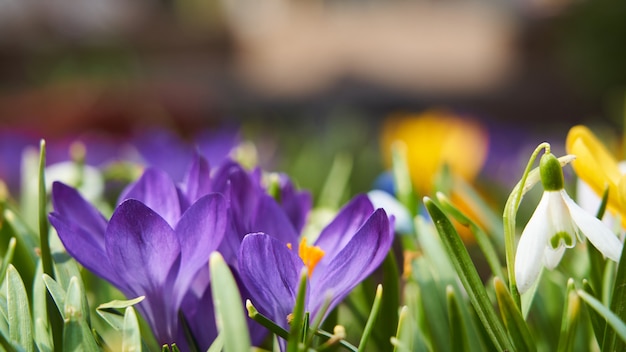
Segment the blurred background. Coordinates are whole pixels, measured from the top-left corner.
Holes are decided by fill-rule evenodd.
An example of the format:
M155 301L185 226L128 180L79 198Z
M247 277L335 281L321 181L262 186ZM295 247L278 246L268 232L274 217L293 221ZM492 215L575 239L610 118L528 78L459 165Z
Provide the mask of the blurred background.
M436 153L439 141L449 137L427 138L435 127L418 127L427 134L418 136L403 122L427 117L462 129L452 137L456 150L468 150L460 159L475 160L467 176L510 188L517 180L531 151L541 142L548 139L557 153L563 153L563 142L570 126L585 122L605 136L608 143L618 144L623 125L626 90L626 2L611 0L255 0L0 0L0 156L5 169L11 160L20 160L14 146L28 145L43 137L66 148L68 141L81 136L108 141L107 148L119 148L119 141L140 138L150 131L166 131L191 144L200 131L236 131L238 140L254 142L250 155L264 167L289 173L300 186L319 192L334 162L350 163L349 193L362 192L385 182L382 174L389 164L388 148L394 134L403 133L414 153Z

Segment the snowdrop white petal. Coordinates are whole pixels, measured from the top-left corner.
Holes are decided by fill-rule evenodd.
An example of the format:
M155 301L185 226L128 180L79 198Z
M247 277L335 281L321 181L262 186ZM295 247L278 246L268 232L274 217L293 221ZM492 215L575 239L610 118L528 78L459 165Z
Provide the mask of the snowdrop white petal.
M548 215L549 195L545 192L536 209L522 233L517 249L515 260L515 274L518 290L522 293L529 289L537 278L541 270L542 264L542 260L549 236L548 232L550 228Z
M604 224L594 216L586 212L579 206L563 191L562 194L571 214L572 218L580 230L601 253L607 257L615 261L619 261L623 245L614 233Z
M552 249L551 246L546 246L544 253L544 263L547 268L551 270L557 266L561 260L565 252L566 248L565 246L561 246L556 249Z

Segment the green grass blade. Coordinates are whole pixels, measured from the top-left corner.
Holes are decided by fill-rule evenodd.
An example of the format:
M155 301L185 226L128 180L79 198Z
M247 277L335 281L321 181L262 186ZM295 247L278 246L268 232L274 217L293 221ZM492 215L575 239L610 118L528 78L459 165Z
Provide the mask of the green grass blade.
M426 207L439 233L448 255L451 260L477 314L491 340L499 350L513 350L510 340L490 301L485 288L471 259L462 241L450 221L436 204L430 199L426 197L424 200Z
M621 254L620 261L617 266L617 271L613 285L610 308L622 321L626 321L626 246L624 246ZM626 343L617 339L615 333L617 332L607 326L607 327L603 341L603 351L626 351Z
M58 283L52 278L48 274L43 274L43 280L47 288L49 293L52 297L63 319L65 319L64 313L65 311L65 299L66 293L59 283Z
M124 309L139 303L146 297L144 296L140 296L130 300L114 300L100 305L96 308L96 312L112 327L118 331L122 331L124 324L124 315L118 309Z
M65 299L64 314L65 318L63 332L63 351L84 351L88 352L100 350L91 331L85 320L85 313L83 310L84 293L76 277L70 280Z
M537 351L534 341L526 323L505 284L498 276L494 280L494 284L496 296L501 315L513 343L517 351Z
M242 352L250 350L250 340L247 323L245 317L242 304L242 300L235 280L228 266L218 252L213 252L210 257L210 273L212 282L211 287L215 309L216 320L219 333L224 337L224 351L229 352Z
M33 334L32 322L28 300L25 287L19 274L12 264L8 266L7 273L7 279L6 283L7 291L7 303L9 330L10 340L16 343L26 351L34 351Z
M463 321L458 301L456 295L452 286L447 286L446 292L448 307L448 319L451 345L452 351L464 351L468 350L468 345L466 342L466 330Z
M582 290L576 290L577 294L584 300L587 305L595 311L606 320L607 324L607 328L611 327L617 337L618 336L622 341L626 341L626 323L619 318L621 317L618 316L607 307L603 305L600 301L588 293ZM605 348L602 350L606 350L606 346L602 346Z
M378 285L376 291L375 297L370 314L362 334L358 347L358 351L361 352L365 351L366 346L380 311L381 303L383 295L383 289L382 285Z
M576 293L573 280L571 278L568 283L568 291L566 296L565 307L561 324L561 328L558 346L558 351L563 352L572 351L575 344L576 332L579 320L580 320L581 305L580 298Z
M606 325L606 320L601 316L596 311L592 309L588 309L588 311L593 331L597 342L601 349L602 349ZM598 298L593 289L587 280L583 280L583 290L592 296Z
M395 337L391 339L392 343L394 346L394 352L407 351L413 351L413 326L411 318L410 312L407 306L403 306L400 311L397 332Z
M289 336L287 343L287 352L295 352L299 351L301 342L303 341L303 333L302 328L304 323L305 313L306 290L308 272L305 267L300 274L300 276L297 295L290 325Z
M124 317L124 324L122 332L122 352L138 352L142 351L142 343L140 330L138 321L137 316L133 307L129 305L126 309Z

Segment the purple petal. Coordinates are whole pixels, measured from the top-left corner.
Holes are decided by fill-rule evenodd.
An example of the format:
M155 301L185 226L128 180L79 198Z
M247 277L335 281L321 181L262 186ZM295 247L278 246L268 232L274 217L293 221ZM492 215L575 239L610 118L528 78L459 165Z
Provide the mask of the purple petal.
M310 192L298 192L289 178L285 174L280 174L281 192L281 206L286 213L297 232L301 232L305 224L312 205L312 200Z
M123 291L127 290L127 286L123 281L119 279L109 261L104 244L104 239L98 239L93 233L82 227L72 218L65 217L55 211L49 215L50 222L57 232L67 252L83 266L98 276L110 282Z
M141 202L161 216L173 228L178 221L181 214L181 205L179 200L178 191L170 177L163 171L156 169L147 169L141 177L141 178L127 188L120 197L120 203L127 199L135 199Z
M265 234L249 234L242 240L239 256L239 270L242 281L249 292L250 297L242 297L245 299L249 298L255 307L262 313L267 315L279 325L288 329L287 316L292 312L295 301L300 271L304 265L295 253L287 248L286 244L279 241L272 237Z
M348 244L359 229L372 214L374 212L374 208L371 202L366 195L358 195L352 201L342 208L342 209L332 222L323 229L315 244L325 251L325 255L322 261L326 263L319 264L327 264Z
M262 194L260 199L253 222L246 230L246 233L259 232L263 232L271 235L284 244L289 243L297 244L299 240L299 236L287 215L276 201L270 196L266 194Z
M226 227L227 206L224 198L222 195L214 193L201 198L186 211L181 218L175 229L180 244L181 258L181 263L177 280L175 285L180 296L175 299L182 299L182 295L186 292L188 288L199 269L207 265L210 253L216 250L223 239Z
M144 133L136 139L135 145L144 159L147 161L148 165L163 170L169 174L175 182L180 182L183 178L186 167L190 164L193 148L187 144L177 135L167 130L161 129L154 129Z
M344 247L324 269L317 267L311 276L311 300L309 306L312 319L323 303L326 292L330 291L332 295L330 310L334 307L359 283L372 273L382 262L391 248L394 234L387 215L383 209L377 209Z
M73 227L84 229L90 236L95 243L104 250L104 235L106 230L107 222L103 215L80 195L77 190L60 182L54 182L52 188L52 201L55 212L61 217L72 220Z
M207 194L211 193L210 168L208 161L202 157L196 154L190 167L184 178L183 187L182 187L186 197L192 204L201 197Z
M203 131L195 138L197 147L201 154L213 165L217 165L223 162L229 154L239 142L238 128L231 126L227 126L213 131Z
M111 218L106 234L106 243L107 253L112 266L121 279L125 280L136 295L156 292L165 295L173 282L171 275L172 269L178 269L178 263L180 252L180 247L173 229L156 213L141 202L131 199L122 203L115 211Z

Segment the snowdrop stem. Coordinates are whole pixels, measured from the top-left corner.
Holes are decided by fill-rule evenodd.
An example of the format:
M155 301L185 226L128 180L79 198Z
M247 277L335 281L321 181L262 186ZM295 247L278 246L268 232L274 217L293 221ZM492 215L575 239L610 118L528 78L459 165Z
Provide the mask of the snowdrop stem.
M503 215L505 246L505 250L510 290L515 303L521 310L521 301L519 292L516 284L514 263L515 261L515 229L516 215L523 195L535 184L539 181L538 174L529 180L529 176L536 158L543 149L546 153L550 153L550 143L544 142L537 147L532 154L527 165L521 180L515 187L511 193L506 203ZM525 185L528 181L529 185Z

